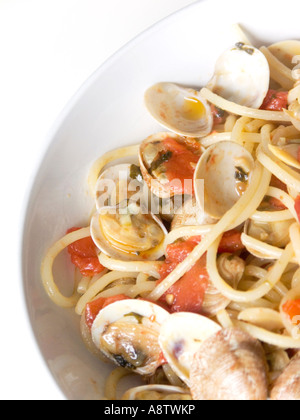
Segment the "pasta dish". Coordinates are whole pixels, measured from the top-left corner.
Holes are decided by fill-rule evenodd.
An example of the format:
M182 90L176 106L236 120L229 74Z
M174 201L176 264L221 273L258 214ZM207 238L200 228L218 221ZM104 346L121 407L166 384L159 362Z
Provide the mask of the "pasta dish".
M300 41L286 41L259 48L254 47L240 28L236 27L239 41L217 59L214 73L205 87L197 90L172 83L160 82L145 91L145 103L148 113L164 128L136 144L109 152L94 162L87 179L95 206L85 226L72 227L48 250L41 267L42 282L48 295L57 306L74 309L78 317L82 337L87 347L96 357L115 366L106 383L105 395L106 399L116 399L116 385L126 375L141 375L142 385L129 389L122 398L129 400L267 400L300 400L300 69ZM54 260L64 250L74 266L74 294L66 297L56 284L53 273Z

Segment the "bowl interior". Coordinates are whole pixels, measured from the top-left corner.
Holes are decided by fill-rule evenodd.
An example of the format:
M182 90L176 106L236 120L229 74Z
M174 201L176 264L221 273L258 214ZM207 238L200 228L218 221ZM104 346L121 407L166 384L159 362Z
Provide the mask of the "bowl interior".
M214 69L215 62L220 53L238 40L231 28L231 24L240 23L255 45L269 44L284 39L299 38L298 20L292 10L297 10L297 1L286 1L284 9L280 3L280 14L277 10L277 2L264 2L252 0L251 5L244 13L238 0L226 1L211 0L195 3L154 26L134 40L114 56L91 77L76 95L65 110L51 136L49 148L37 173L27 208L23 241L23 282L29 314L37 342L52 374L63 392L68 399L102 399L104 382L112 367L98 360L85 349L79 333L79 319L72 310L61 309L53 305L44 292L40 278L40 266L42 258L49 246L64 234L68 227L86 225L92 206L87 184L87 174L92 163L105 152L121 146L138 143L148 136L162 130L146 112L143 102L144 91L151 85L160 81L171 81L198 88L207 83Z

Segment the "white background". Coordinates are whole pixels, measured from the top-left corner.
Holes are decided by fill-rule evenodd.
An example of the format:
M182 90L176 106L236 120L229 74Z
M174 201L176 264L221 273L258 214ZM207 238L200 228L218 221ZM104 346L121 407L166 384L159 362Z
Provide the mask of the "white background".
M0 129L1 161L0 168L1 184L0 291L2 295L0 307L1 320L0 335L0 400L64 399L49 373L40 355L31 332L24 303L20 270L20 254L23 217L26 201L35 172L47 146L47 134L58 115L71 97L89 76L111 55L136 35L162 18L196 0L0 0Z

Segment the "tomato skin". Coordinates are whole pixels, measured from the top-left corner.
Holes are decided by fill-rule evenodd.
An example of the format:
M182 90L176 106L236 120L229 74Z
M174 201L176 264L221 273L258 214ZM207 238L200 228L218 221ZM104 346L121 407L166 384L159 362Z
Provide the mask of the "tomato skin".
M118 301L130 299L128 296L121 294L122 295L117 295L112 297L106 298L101 297L91 302L90 302L86 305L85 314L85 318L87 326L91 329L94 322L99 312L107 306L113 303Z
M284 312L285 312L292 322L294 321L296 317L297 317L295 325L299 325L300 323L300 299L297 300L287 301L283 306L282 308Z
M102 272L105 268L100 263L97 254L97 249L91 237L89 237L79 240L68 246L68 253L70 254L72 263L79 269L82 275L86 277L91 277ZM81 228L72 228L67 231L67 234L78 230Z
M191 143L188 147L178 142L172 138L168 138L163 141L163 143L166 150L172 152L172 157L163 163L166 169L166 175L170 182L170 187L172 193L179 194L183 194L194 195L193 180L195 168L200 158L200 148L197 142ZM185 184L185 181L191 180ZM175 180L180 182L174 182Z
M275 90L269 90L260 109L264 110L277 111L282 111L282 109L287 109L288 107L288 92L279 92Z

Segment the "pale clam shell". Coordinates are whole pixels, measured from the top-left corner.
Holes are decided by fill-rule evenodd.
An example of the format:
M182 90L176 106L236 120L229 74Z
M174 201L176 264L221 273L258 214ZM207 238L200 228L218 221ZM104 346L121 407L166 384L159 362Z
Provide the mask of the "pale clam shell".
M241 44L236 44L241 46L230 49L221 55L216 64L214 76L212 78L207 87L215 93L228 100L244 106L257 109L261 106L269 88L270 74L270 70L269 65L264 55L257 49L252 46Z
M91 235L96 246L105 254L110 257L122 260L130 260L135 261L147 259L150 260L156 260L163 256L163 249L164 239L168 232L165 226L160 218L149 210L149 191L141 176L137 179L131 179L131 164L123 164L109 168L101 174L97 182L96 205L97 211L92 217L90 225ZM114 225L114 229L109 229L113 222L113 219L110 226L107 217L104 230L103 220L106 215L111 213L111 218L115 214L120 214L119 206L134 206L133 210L139 214L139 218L149 225L149 215L151 215L153 228L148 231L143 232L143 236L148 234L153 236L155 233L155 227L158 227L157 231L161 239L160 243L152 248L148 248L147 241L147 237L143 238L127 235L127 242L122 237L122 232L124 233L133 228L132 224L129 219L125 222L129 224L124 227L124 232L118 222ZM128 243L130 238L132 243Z
M221 327L213 321L203 316L191 313L182 313L173 313L163 324L160 332L159 341L161 347L164 355L174 372L189 386L190 382L190 371L193 358L202 342L212 335L221 330Z
M241 196L237 189L238 185L236 177L237 168L242 167L247 173L248 180L250 180L252 171L254 167L254 160L251 154L242 146L236 142L223 141L209 147L202 156L196 168L194 177L195 191L196 198L200 206L204 212L213 218L219 219L229 210L234 206ZM197 181L204 180L204 201L203 198L203 185Z
M199 92L193 89L184 88L172 83L158 83L147 90L145 94L145 103L149 112L158 123L165 128L177 134L188 137L204 137L211 132L213 125L213 119L210 107L204 98L202 98Z

